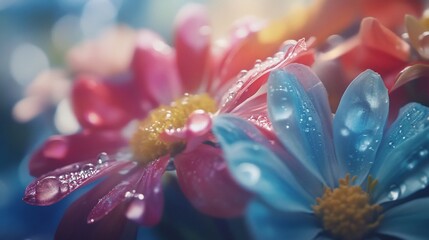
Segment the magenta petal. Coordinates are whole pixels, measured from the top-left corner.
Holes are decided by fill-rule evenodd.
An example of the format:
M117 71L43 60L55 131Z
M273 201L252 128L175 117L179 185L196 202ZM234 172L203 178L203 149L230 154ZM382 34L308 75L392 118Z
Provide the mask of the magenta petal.
M139 183L135 190L129 192L127 197L132 198L132 200L128 207L126 214L127 218L145 226L152 226L156 224L160 221L162 215L164 200L162 190L162 184L161 179L169 160L169 157L163 157L152 162L145 166Z
M100 198L98 202L88 215L88 223L93 223L101 219L108 214L127 198L128 195L132 193L132 192L139 180L141 176L140 171L136 173L130 174L123 180L105 195L101 198Z
M137 43L132 62L132 68L137 86L140 93L140 101L147 101L148 98L157 103L167 104L182 94L182 91L179 78L176 67L175 54L173 50L162 40L160 36L153 32L146 30L141 30L138 34Z
M112 174L107 177L107 179L99 184L72 204L67 210L58 226L57 231L55 235L55 239L68 240L72 240L81 239L79 240L94 239L112 240L121 239L134 239L137 232L137 225L130 222L125 218L124 212L126 208L126 203L119 204L114 210L110 212L108 216L94 223L90 224L87 223L87 216L90 211L99 200L101 198L105 195L119 182L123 179L122 175Z
M84 128L97 129L113 129L121 127L128 123L132 119L138 116L138 105L136 99L137 94L134 91L130 82L114 82L104 81L94 76L85 75L87 76L81 76L74 82L72 93L72 103L74 111L78 121Z
M211 37L207 11L203 6L196 4L191 4L184 7L179 13L176 20L175 44L177 55L176 55L179 74L182 80L186 92L193 92L197 90L208 71L207 67L210 54L210 41Z
M50 137L32 156L29 164L30 174L37 177L53 170L76 162L85 161L96 158L100 152L105 152L109 154L116 152L120 148L128 144L127 140L123 138L122 134L120 132L110 131L100 131L94 132L86 130L73 135L63 136L58 135Z
M28 185L25 191L23 200L29 204L41 206L50 205L60 200L78 188L100 178L101 177L109 173L128 167L133 164L133 162L109 160L104 161L101 159L95 162L94 161L75 163L55 170L40 177Z
M232 217L240 215L243 211L249 198L249 194L237 185L232 178L227 168L220 149L212 147L208 145L203 144L192 152L179 154L175 159L175 164L179 183L184 193L193 205L196 208L202 212L217 217Z
M301 61L311 61L311 59L299 59L304 58L307 50L306 43L304 39L297 41L291 41L284 45L283 51L278 52L273 58L268 58L262 62L256 62L253 68L247 72L244 72L237 77L235 84L233 84L223 97L220 112L222 113L229 112L252 96L260 90L262 85L266 84L267 79L270 72L276 69L283 67L292 62Z

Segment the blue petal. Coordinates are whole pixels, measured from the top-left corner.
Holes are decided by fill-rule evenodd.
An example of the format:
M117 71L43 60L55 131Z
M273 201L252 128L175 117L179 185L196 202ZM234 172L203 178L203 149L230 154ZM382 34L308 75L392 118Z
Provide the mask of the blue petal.
M380 225L377 232L379 233L388 235L396 237L400 239L415 240L427 240L429 235L429 198L421 198L404 203L389 210L384 213L384 216Z
M357 184L365 180L367 174L375 159L376 153L381 141L388 113L389 104L388 103L388 93L382 80L378 74L370 70L366 70L357 77L349 86L346 90L341 100L337 111L334 118L334 141L338 159L343 160L350 175L357 176Z
M386 133L377 156L377 161L369 173L376 178L378 183L373 195L374 199L379 203L401 199L410 195L417 191L427 187L429 175L429 109L417 103L413 103L407 105L402 109L397 119Z
M315 216L307 213L283 213L276 211L257 201L254 201L249 204L246 215L247 221L251 229L252 235L256 240L267 240L290 239L303 239L310 240L315 238L322 230Z
M213 127L212 129L215 135L215 136L219 136L218 140L223 142L221 143L225 145L232 144L239 141L245 141L256 142L265 146L269 146L270 144L266 137L262 134L260 132L255 126L251 124L247 121L232 115L222 114L223 115L216 116L213 121Z
M291 156L286 155L284 151L277 151L258 130L254 125L243 119L228 115L222 115L215 118L212 130L220 144L225 154L226 159L232 170L234 177L239 178L242 174L243 166L253 166L259 170L266 170L262 176L268 176L262 181L280 181L279 183L273 182L274 185L278 184L278 191L273 186L272 191L276 191L280 192L284 190L287 192L292 191L287 187L283 187L281 182L284 181L284 184L294 186L291 188L298 188L297 192L306 191L305 195L310 195L313 202L317 196L321 196L323 192L323 184L299 162ZM240 180L245 186L247 179ZM282 159L277 158L277 154L281 154ZM249 164L240 165L243 162ZM237 152L244 152L241 155ZM255 152L255 155L249 154ZM251 191L258 191L254 189Z
M322 123L319 115L311 100L303 88L298 81L295 75L284 70L276 70L271 73L268 82L269 89L268 92L268 107L270 118L272 121L273 127L283 145L287 150L307 167L309 171L316 176L328 186L333 186L335 176L332 171L331 160L334 156L329 151L330 138L326 133L322 124L330 124L328 123Z
M280 159L265 147L253 143L245 142L240 142L233 145L223 146L224 153L231 174L236 181L243 187L255 194L272 207L282 211L297 212L312 212L311 207L315 202L315 196L311 196L295 178L292 173L284 164ZM317 188L323 189L321 183Z
M342 165L342 162L339 162L335 155L334 145L332 140L333 138L333 134L332 111L330 107L328 95L325 87L321 81L315 73L308 67L301 64L293 63L288 65L283 69L288 72L294 74L304 88L306 92L313 104L314 108L319 116L321 121L324 135L327 140L325 146L328 156L329 165L333 168L332 173L334 179L338 179L345 175L345 170Z

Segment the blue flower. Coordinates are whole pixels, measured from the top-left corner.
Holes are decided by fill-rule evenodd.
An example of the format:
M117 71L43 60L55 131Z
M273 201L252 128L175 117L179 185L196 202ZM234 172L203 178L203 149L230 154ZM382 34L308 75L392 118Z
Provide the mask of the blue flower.
M387 120L389 105L388 93L379 75L370 70L361 73L350 85L343 96L335 116L331 113L325 88L318 78L307 66L292 64L270 74L268 88L268 103L269 115L277 141L268 138L249 123L232 116L221 116L215 119L213 130L223 148L232 175L240 185L255 194L255 199L248 205L246 217L256 239L376 239L384 238L415 239L427 239L429 235L429 197L413 194L427 187L429 172L429 109L416 103L408 104L402 108L397 119L389 127Z

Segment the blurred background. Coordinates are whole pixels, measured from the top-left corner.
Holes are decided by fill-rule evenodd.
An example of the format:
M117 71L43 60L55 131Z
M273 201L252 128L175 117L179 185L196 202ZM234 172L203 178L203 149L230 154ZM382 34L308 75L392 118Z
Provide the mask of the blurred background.
M149 28L156 31L171 44L173 20L179 8L189 2L207 3L215 35L219 36L226 34L228 26L238 18L247 15L255 15L261 18L277 18L287 13L288 9L298 1L264 0L243 1L213 0L201 0L197 1L177 0L55 0L48 1L31 0L0 0L0 239L52 239L56 227L65 209L79 194L75 194L61 202L49 207L38 207L27 205L21 200L25 187L33 178L27 174L28 155L50 135L60 132L73 131L64 126L60 126L55 117L57 109L52 105L35 103L41 98L53 102L63 94L64 88L71 80L67 78L67 71L59 71L57 77L66 78L60 85L51 87L57 95L42 87L38 94L47 95L32 99L28 88L41 73L51 69L68 69L67 54L71 48L82 41L96 37L114 25L123 24L133 28ZM180 206L182 213L188 210L198 218L202 217L193 212L189 205L185 203L169 207L173 209ZM157 234L153 234L143 228L141 235L145 235L145 239L157 238ZM73 120L66 112L58 115ZM181 198L180 192L173 192L174 198ZM73 126L73 121L69 121L68 127ZM161 225L156 231L165 229ZM301 4L309 1L299 1Z

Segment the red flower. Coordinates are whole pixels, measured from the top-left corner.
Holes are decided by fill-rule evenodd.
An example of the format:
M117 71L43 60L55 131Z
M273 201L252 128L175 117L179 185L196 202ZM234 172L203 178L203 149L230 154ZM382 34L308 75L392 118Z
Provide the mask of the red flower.
M256 34L253 23L248 22L236 27L233 32L228 45L220 48L211 42L210 31L204 7L192 4L178 15L175 38L175 49L170 48L156 33L146 30L139 31L129 74L113 81L102 80L92 75L80 75L73 85L72 96L73 109L82 129L78 134L51 137L33 155L30 162L30 172L38 178L26 188L24 201L37 205L50 205L60 200L81 186L105 176L107 178L71 206L59 226L57 237L80 238L106 231L101 226L115 223L108 215L131 219L142 225L153 225L161 220L163 201L161 178L165 171L175 169L180 186L193 205L204 213L220 217L236 216L242 212L249 194L240 189L232 180L226 168L222 153L211 132L211 118L223 113L231 113L249 120L261 128L270 129L266 109L266 91L265 84L270 71L292 62L311 64L313 60L312 52L306 52L305 40L284 43L283 50L264 61L257 60L253 67L254 60L269 53L260 48L263 44L254 39L251 45L246 37ZM121 233L118 229L125 224L118 224L106 238L115 238ZM132 120L140 120L133 134L128 134ZM87 230L84 234L73 230L80 227Z

